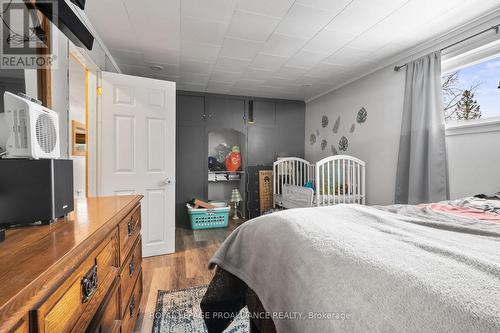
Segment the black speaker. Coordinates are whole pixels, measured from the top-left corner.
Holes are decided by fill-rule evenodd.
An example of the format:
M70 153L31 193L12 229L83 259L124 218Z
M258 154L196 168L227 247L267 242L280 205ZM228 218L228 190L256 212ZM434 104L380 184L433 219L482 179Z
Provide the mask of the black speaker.
M0 163L0 226L5 225L10 226L15 225L30 224L36 222L49 223L60 217L64 216L74 210L73 165L73 160L57 159L42 159L38 160L20 159L2 159Z

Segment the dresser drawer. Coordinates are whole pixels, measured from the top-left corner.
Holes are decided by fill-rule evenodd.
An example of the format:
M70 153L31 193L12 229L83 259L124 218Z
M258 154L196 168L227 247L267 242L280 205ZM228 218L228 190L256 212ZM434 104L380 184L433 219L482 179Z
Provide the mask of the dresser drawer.
M138 277L137 281L133 289L132 295L126 304L126 310L123 316L122 323L122 328L121 333L129 333L133 331L136 322L140 311L139 307L142 294L142 273L140 273Z
M86 328L93 317L116 277L118 270L117 250L118 246L117 241L117 232L114 232L94 251L87 258L75 271L39 308L36 313L38 328L38 332L81 332Z
M120 255L120 264L123 264L128 256L133 245L136 239L140 232L141 226L141 211L140 206L137 206L125 219L120 222L119 227L119 233Z
M103 302L92 322L89 327L86 331L88 333L112 333L119 332L121 324L120 307L120 285L119 280L117 280L109 294Z
M122 268L120 275L121 291L122 295L121 310L122 315L125 311L127 306L127 302L130 298L137 278L141 272L142 266L142 244L141 237L138 238L130 254Z

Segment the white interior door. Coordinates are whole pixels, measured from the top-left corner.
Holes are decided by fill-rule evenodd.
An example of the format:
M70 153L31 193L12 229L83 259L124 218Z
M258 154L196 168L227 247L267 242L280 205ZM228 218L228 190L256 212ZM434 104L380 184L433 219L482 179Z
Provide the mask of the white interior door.
M106 72L102 72L102 91L100 113L101 122L99 138L100 142L99 179L101 195L116 195L141 194L145 197L142 202L142 226L143 256L152 256L175 252L175 86L175 82L171 82Z

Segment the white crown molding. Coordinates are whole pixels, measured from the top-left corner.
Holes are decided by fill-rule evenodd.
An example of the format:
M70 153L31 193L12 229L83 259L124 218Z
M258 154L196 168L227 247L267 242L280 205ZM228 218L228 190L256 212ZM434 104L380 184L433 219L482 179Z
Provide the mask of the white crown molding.
M78 17L79 16L82 22L92 34L94 37L95 41L97 41L101 47L105 54L116 69L118 73L123 73L109 50L99 35L89 19L86 15L85 12L72 3L70 3L65 0L75 13Z
M385 68L391 66L391 71L394 65L408 62L416 59L424 55L459 41L465 37L464 34L472 35L480 31L498 24L500 24L500 7L499 9L479 17L472 21L456 28L445 34L439 36L417 46L409 49L385 60L377 64L373 69L355 77L324 92L305 100L305 103L309 103L338 89Z

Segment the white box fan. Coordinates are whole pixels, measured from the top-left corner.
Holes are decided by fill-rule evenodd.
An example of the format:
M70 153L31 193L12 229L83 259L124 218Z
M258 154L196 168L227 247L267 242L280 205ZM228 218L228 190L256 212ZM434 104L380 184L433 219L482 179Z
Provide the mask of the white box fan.
M4 145L6 152L5 157L10 158L60 158L59 129L59 122L57 113L38 104L30 100L6 91L4 97L5 122L8 128L9 135L7 141Z

